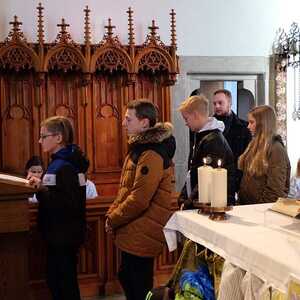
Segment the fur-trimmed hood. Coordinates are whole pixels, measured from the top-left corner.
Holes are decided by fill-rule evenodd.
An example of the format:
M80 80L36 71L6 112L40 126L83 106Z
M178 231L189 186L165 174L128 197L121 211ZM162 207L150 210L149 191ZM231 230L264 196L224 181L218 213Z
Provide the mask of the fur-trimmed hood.
M166 123L156 123L156 125L138 134L130 136L128 142L129 145L142 144L149 144L149 143L153 144L157 143L161 143L168 138L171 137L173 129L173 125L168 122L164 122Z
M171 123L166 122L164 123L158 123L154 126L136 135L132 135L129 139L128 143L129 145L129 151L132 161L136 162L139 156L143 151L150 150L154 150L162 156L164 160L164 168L168 168L170 166L172 158L173 158L176 150L176 142L174 136L172 135L173 127Z

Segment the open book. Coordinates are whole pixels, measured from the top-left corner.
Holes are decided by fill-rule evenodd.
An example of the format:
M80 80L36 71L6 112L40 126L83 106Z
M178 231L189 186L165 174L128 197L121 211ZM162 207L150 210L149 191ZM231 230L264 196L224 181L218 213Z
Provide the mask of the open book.
M287 198L278 198L277 202L275 202L271 208L271 210L288 215L292 217L299 217L300 215L300 200Z
M30 187L29 182L28 180L20 177L14 176L8 174L0 173L0 182L4 183L8 183L10 182L17 185L25 185L29 187Z

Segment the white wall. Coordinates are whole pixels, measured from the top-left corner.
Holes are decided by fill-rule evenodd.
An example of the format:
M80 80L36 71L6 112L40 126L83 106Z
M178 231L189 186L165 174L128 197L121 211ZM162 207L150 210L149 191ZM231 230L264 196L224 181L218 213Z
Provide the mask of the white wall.
M150 1L140 0L41 0L44 8L46 35L46 41L54 41L57 31L56 24L60 22L61 17L65 17L67 22L71 24L70 30L75 41L83 42L83 10L85 5L89 5L91 11L91 18L93 42L101 40L104 32L103 28L108 17L112 18L113 24L117 26L116 31L123 43L127 43L127 16L126 11L129 6L133 8L137 43L142 43L147 33L147 27L153 18L157 21L160 28L159 32L163 41L168 45L170 41L169 16L170 9L175 8L177 15L178 55L201 56L266 56L270 54L272 42L279 26L291 24L291 20L299 18L300 0L294 0L188 0L154 0ZM33 0L0 0L0 41L5 38L9 30L9 23L15 14L19 16L23 24L23 29L29 41L36 41L36 25L37 13L35 9L39 1Z

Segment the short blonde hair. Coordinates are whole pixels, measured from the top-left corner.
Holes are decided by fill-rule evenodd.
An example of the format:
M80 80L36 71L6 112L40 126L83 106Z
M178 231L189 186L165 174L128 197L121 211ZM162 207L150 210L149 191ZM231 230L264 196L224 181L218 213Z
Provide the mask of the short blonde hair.
M209 115L209 102L205 95L203 94L198 95L192 96L184 100L180 105L177 111L191 113L195 111L207 116Z

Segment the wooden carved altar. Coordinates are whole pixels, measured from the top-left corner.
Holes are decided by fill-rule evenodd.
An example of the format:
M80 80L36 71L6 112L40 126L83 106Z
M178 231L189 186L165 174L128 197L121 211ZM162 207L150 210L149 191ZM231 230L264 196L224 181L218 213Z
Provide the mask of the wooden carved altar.
M21 29L22 24L16 15L11 23L11 30L5 40L0 43L0 122L1 126L0 143L0 170L23 175L25 162L34 154L42 157L45 163L50 159L42 152L38 142L39 138L40 122L47 117L55 115L63 115L69 118L73 124L75 132L75 140L87 154L90 160L89 176L96 184L100 197L87 203L88 231L88 239L80 254L79 264L80 284L83 294L92 295L105 292L109 293L117 290L116 275L119 255L113 245L111 238L104 233L104 216L117 190L123 159L127 150L126 135L121 125L126 105L131 99L148 98L158 107L160 121L169 121L171 108L170 88L175 82L178 71L178 58L176 54L176 35L175 12L171 10L170 17L171 44L167 46L160 39L157 32L158 28L153 20L143 44L136 46L133 21L133 10L128 8L128 45L122 45L115 33L111 18L105 27L106 34L99 43L91 44L90 10L87 6L84 10L84 44L75 43L68 31L69 24L64 19L57 25L60 29L54 42L45 43L43 7L40 3L37 8L37 42L28 42ZM44 250L36 229L36 206L31 204L30 260L30 281L35 294L35 299L43 299L44 275ZM157 276L169 273L176 258L176 254L169 254L166 249L156 263L156 272Z

